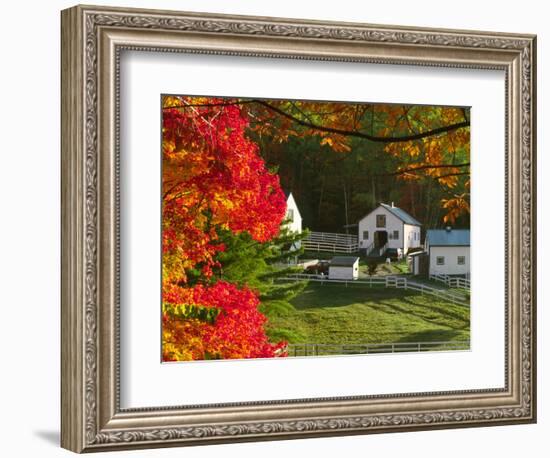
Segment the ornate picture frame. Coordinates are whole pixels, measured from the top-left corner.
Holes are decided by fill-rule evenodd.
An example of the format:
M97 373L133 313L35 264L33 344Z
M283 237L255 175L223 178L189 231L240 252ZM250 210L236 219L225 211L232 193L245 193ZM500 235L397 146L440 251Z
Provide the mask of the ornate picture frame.
M62 293L61 316L62 405L61 446L70 450L83 452L260 440L267 440L536 422L536 117L536 36L526 35L311 21L87 6L76 6L62 12ZM120 55L124 50L265 57L497 70L505 71L506 226L505 387L474 390L322 398L133 409L120 408L119 294L119 189Z

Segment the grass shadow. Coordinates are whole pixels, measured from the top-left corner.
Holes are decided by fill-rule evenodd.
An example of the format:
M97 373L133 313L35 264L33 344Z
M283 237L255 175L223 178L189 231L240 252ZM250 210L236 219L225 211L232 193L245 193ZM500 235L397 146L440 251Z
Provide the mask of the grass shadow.
M342 283L338 284L332 284L328 283L322 284L317 283L308 285L305 290L296 297L289 301L297 310L301 310L319 308L328 308L343 307L359 303L368 303L391 299L400 299L409 296L415 296L421 294L416 292L390 288L353 284L346 286Z
M424 304L419 304L406 297L401 297L400 299L403 303L408 304L410 308L402 307L396 304L385 302L379 302L378 306L372 305L380 311L384 311L379 305L390 308L396 313L406 313L428 322L438 324L442 324L440 321L441 317L444 316L456 321L464 323L464 325L458 329L468 328L470 325L470 320L469 315L467 318L457 313L450 310L444 310L444 307L438 306L432 306ZM426 313L419 313L420 310L433 313L437 318L432 320Z
M446 342L455 340L457 336L463 334L458 330L433 329L435 330L427 330L408 334L396 341L402 343L415 342Z

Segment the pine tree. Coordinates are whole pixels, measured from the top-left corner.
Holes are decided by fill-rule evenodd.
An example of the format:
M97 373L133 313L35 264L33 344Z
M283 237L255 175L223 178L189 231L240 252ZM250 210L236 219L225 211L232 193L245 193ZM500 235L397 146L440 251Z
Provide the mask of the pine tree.
M294 280L284 280L288 275L302 272L302 268L292 265L293 261L304 252L299 242L308 236L308 230L297 233L289 231L285 223L283 224L279 235L273 239L262 243L255 240L246 232L236 234L230 231L219 232L219 238L226 248L223 252L220 252L217 259L221 265L216 276L220 279L241 286L246 286L258 292L261 300L261 311L268 316L273 313L277 313L292 306L289 301L305 289L306 282L298 282Z

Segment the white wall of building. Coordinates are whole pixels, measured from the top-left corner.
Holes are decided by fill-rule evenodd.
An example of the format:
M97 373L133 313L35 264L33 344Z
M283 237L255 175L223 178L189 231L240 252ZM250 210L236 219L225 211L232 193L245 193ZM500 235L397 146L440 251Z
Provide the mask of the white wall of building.
M352 266L329 266L329 279L333 279L350 280L358 278L358 261Z
M285 218L289 221L285 224L291 232L298 233L302 233L302 218L299 209L292 193L289 193L287 200L287 208ZM301 248L301 241L296 241L292 246L292 251L297 250ZM293 263L297 263L297 258L295 255L294 259L289 259L289 262Z
M374 240L374 233L377 231L387 231L388 235L388 248L402 248L403 234L403 221L386 209L380 206L361 220L358 222L358 230L359 244L360 248L367 248ZM377 215L386 215L386 227L376 227L376 219ZM393 235L393 231L398 231L398 238L394 240ZM368 231L368 239L363 239L364 231ZM390 240L390 234L392 234L392 238Z
M403 246L404 254L406 254L410 248L415 248L420 246L421 237L420 228L419 226L404 224L404 230L403 228L404 235Z
M368 248L374 240L374 233L377 231L386 231L388 234L388 248L393 248L395 249L402 248L405 254L409 248L420 246L420 227L406 224L403 221L388 210L381 206L359 221L358 226L358 235L360 248ZM376 224L377 215L386 215L386 228L378 228ZM364 239L365 231L368 231L368 239ZM397 231L398 238L394 238L394 231ZM416 233L416 237L413 235Z
M291 218L291 222L287 223L287 227L293 232L302 233L302 218L296 202L291 192L287 199L287 208L286 219Z
M429 248L430 257L429 262L429 271L430 275L434 274L461 275L470 273L470 246L437 246ZM462 265L458 265L458 256L465 256L465 263ZM444 257L444 265L437 265L437 257Z
M414 256L409 256L408 255L407 260L409 271L410 273L414 275L419 275L420 273L420 258L419 254Z

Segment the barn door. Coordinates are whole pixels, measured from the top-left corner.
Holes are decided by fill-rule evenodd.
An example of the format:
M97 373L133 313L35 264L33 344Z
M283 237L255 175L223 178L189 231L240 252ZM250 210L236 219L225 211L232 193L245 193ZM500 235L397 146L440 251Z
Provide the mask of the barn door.
M374 234L374 239L375 247L379 248L383 246L387 243L388 239L388 235L387 231L376 231Z

